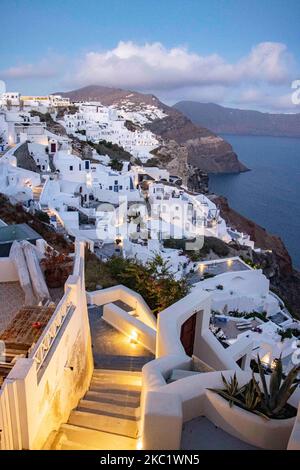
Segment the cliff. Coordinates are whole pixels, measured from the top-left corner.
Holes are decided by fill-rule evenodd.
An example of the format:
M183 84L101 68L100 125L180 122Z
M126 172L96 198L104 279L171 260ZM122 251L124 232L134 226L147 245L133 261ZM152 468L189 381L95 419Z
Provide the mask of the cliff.
M98 101L107 106L114 105L128 109L130 111L143 111L148 112L149 106L164 112L164 117L155 119L151 118L146 126L151 131L165 140L173 140L187 149L187 163L207 173L217 173L240 172L248 169L239 161L237 156L229 143L209 130L200 126L194 124L180 112L173 108L166 105L153 95L118 89L99 86L90 86L64 93L58 92L60 94L69 98L73 101ZM174 152L173 158L179 158Z
M190 101L182 101L174 105L175 109L181 112L197 125L207 127L214 132L224 134L251 135L289 137L300 137L300 113L293 114L267 113L251 110L245 110L232 108L228 108L212 103L202 103Z
M285 302L287 306L294 315L296 317L300 319L300 273L293 269L291 258L282 240L277 236L271 234L259 225L243 216L230 207L226 198L214 195L210 197L217 205L220 209L221 215L230 226L238 230L249 234L251 238L255 243L255 247L266 251L259 253L253 251L253 261L261 266L265 275L269 278L271 287Z

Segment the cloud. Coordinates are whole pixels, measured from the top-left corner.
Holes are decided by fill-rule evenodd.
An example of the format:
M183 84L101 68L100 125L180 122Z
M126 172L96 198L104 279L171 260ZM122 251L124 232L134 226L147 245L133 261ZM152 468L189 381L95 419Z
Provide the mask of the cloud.
M259 108L282 109L291 109L290 94L290 82L297 77L295 73L295 62L285 44L274 42L265 42L257 44L244 56L234 62L226 60L220 54L201 55L181 46L169 48L158 42L139 44L129 41L120 41L115 48L100 51L93 50L80 55L75 59L64 57L50 53L37 63L20 64L0 71L0 78L8 81L18 88L26 84L27 88L31 85L32 93L41 88L53 91L60 89L68 90L88 85L101 85L154 93L161 99L170 104L184 99L238 106L247 105Z
M10 79L19 80L29 79L44 78L48 78L57 76L61 69L63 62L63 58L55 55L50 55L36 63L25 63L10 67L6 69L0 71L0 78L6 80Z
M262 108L269 111L280 112L278 111L289 112L300 112L299 106L295 105L292 100L292 89L287 93L281 94L274 89L263 90L254 88L250 88L242 91L239 95L235 97L235 101L245 108Z
M249 54L235 63L230 63L217 54L204 56L191 52L184 47L177 47L168 49L158 42L150 44L139 45L132 42L119 42L116 48L102 52L89 52L77 63L75 72L72 76L72 81L78 85L97 84L122 87L143 90L170 90L185 87L214 86L233 86L248 82L285 83L289 78L292 60L284 44L269 42L261 43L252 48Z

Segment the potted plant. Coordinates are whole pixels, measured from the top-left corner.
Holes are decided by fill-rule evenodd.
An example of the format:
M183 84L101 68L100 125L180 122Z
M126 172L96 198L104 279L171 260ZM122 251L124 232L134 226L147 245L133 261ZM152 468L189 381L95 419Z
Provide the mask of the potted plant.
M300 369L300 365L294 366L285 377L283 373L281 357L274 361L274 367L269 381L267 381L261 361L258 356L257 365L260 379L260 383L253 373L251 379L243 386L239 386L236 374L227 381L222 373L223 388L218 389L210 388L208 392L207 417L230 434L255 446L267 449L286 449L296 416L297 410L288 403L288 401L298 386L296 379Z
M45 279L48 287L53 288L63 287L68 277L72 271L72 267L73 263L71 258L67 255L63 253L58 252L49 246L47 246L45 253L45 258L42 259L41 264L43 266L44 270Z

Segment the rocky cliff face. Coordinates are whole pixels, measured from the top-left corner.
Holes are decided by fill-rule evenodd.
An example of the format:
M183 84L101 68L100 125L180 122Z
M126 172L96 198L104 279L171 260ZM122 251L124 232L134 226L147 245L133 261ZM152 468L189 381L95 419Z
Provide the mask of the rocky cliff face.
M167 169L171 175L178 176L182 179L182 184L188 187L192 191L204 193L208 193L208 185L209 179L207 173L188 163L188 150L186 146L178 144L175 140L164 140L164 143L157 149L153 153L154 157L148 162L152 167L152 165Z
M154 95L150 95L118 89L96 86L90 86L80 89L60 94L68 97L73 101L79 101L88 100L99 101L104 105L110 105L127 106L130 111L139 110L146 106L153 106L165 112L166 118L152 120L145 126L150 130L167 141L172 140L185 147L187 151L187 163L205 172L219 173L238 172L247 170L247 168L239 161L230 144L207 129L194 124L179 111L160 102ZM173 159L181 158L181 154L177 155L174 152Z
M287 306L294 315L300 319L300 273L293 269L291 258L282 240L278 237L267 232L264 228L233 210L229 205L227 200L223 197L217 196L209 196L217 204L221 211L221 215L231 227L243 232L248 233L254 242L256 247L267 251L261 253L252 252L253 261L262 267L264 273L268 278L274 291L285 301Z
M220 137L214 134L207 129L193 124L190 120L174 109L170 108L164 107L165 112L169 112L168 116L162 119L154 121L147 126L151 131L165 139L171 139L176 141L177 143L186 147L188 155L188 163L208 173L237 173L248 169L239 161L230 144Z

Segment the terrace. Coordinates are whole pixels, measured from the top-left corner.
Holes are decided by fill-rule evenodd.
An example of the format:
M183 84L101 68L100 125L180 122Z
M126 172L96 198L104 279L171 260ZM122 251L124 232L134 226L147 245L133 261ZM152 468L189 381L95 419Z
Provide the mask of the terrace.
M22 224L15 224L4 226L0 226L0 257L5 257L9 255L10 249L13 241L26 240L34 244L37 240L42 237L30 227L24 223Z
M18 298L13 301L4 303L8 305L5 310L2 303L1 312L1 324L0 343L1 347L0 364L0 386L13 367L16 361L21 357L27 357L30 350L38 340L52 315L55 309L55 305L48 307L23 307L19 308L21 304L17 305ZM14 285L6 286L6 295L9 291L11 295L10 301L14 295L19 294L19 301L22 296L22 291L20 287L17 283L5 283ZM8 311L8 307L11 309L10 322L4 314ZM3 292L3 284L0 284L0 288ZM12 309L14 306L14 312Z
M251 270L251 268L239 258L227 258L229 259L201 262L198 264L196 272L192 274L189 278L189 284L194 284L202 280L206 277L211 277L226 273Z

